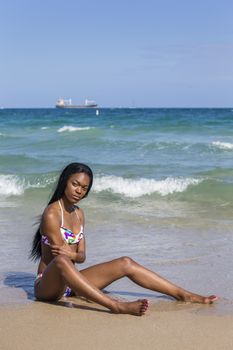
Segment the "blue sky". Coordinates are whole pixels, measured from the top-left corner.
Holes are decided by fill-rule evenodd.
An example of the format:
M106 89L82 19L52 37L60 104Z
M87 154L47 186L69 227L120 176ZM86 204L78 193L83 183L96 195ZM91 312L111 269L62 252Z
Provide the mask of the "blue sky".
M58 97L72 98L74 103L82 103L86 97L96 100L100 106L159 107L233 107L233 2L229 0L149 0L139 1L123 0L113 1L98 0L94 1L66 0L9 0L0 2L0 42L1 46L0 65L0 106L9 107L53 107Z

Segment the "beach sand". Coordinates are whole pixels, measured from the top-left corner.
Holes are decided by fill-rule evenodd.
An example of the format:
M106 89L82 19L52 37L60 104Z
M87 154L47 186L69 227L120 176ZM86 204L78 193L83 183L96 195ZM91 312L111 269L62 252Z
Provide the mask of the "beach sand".
M139 317L127 315L115 315L98 305L71 297L71 301L62 301L57 304L51 304L35 302L19 306L1 306L0 330L1 336L1 350L34 350L45 349L54 350L73 349L130 349L158 349L172 350L176 349L183 350L206 350L225 349L229 350L233 348L233 334L232 329L233 315L212 315L212 306L198 306L174 302L156 303L151 303L150 308L146 315Z

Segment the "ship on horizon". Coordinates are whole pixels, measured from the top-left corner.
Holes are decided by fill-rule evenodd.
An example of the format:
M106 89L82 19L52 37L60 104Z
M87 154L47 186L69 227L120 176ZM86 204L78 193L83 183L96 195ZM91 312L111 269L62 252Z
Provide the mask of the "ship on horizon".
M85 100L84 104L80 105L76 105L72 103L72 99L71 98L67 99L59 98L56 102L55 108L72 108L76 109L83 108L96 108L98 105L95 101L86 99Z

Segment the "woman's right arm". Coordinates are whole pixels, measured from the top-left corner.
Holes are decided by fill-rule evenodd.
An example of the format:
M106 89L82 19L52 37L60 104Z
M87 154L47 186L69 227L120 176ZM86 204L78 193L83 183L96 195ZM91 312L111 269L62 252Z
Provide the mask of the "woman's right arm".
M42 218L41 231L42 231L44 235L46 235L50 244L51 252L53 256L61 255L65 255L70 258L69 259L73 260L75 258L76 254L71 248L65 241L62 237L60 233L60 224L61 226L60 217L60 213L57 212L56 209L47 207L45 211Z
M53 244L58 245L60 246L64 244L64 240L62 238L60 234L60 217L58 212L55 208L51 207L47 207L44 212L42 217L41 228L41 232L48 237L48 240L50 244L55 245Z

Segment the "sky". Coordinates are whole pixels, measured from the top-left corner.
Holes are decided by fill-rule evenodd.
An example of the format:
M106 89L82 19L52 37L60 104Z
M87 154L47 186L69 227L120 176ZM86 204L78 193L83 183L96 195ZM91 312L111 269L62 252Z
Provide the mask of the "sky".
M27 108L54 107L57 98L72 98L73 103L83 103L86 97L92 99L103 107L233 107L233 0L120 0L114 1L108 0L7 0L0 0L0 107Z

